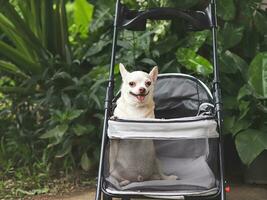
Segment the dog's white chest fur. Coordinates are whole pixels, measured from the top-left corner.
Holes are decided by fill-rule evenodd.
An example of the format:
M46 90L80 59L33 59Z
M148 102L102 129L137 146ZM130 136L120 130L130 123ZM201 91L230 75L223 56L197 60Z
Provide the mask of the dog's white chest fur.
M114 116L125 119L132 119L151 118L155 118L154 113L154 102L151 101L149 104L144 105L140 106L141 105L135 104L130 105L123 99L125 98L121 97L117 100L117 106L114 112Z

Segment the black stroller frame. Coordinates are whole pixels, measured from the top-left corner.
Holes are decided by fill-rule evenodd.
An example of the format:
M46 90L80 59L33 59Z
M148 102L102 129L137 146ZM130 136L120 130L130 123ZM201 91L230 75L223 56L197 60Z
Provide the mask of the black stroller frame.
M108 120L109 120L112 107L112 101L114 97L114 76L115 58L117 43L117 38L119 29L126 29L136 31L146 30L146 19L155 20L170 20L179 17L190 23L189 30L196 31L201 30L210 29L212 33L213 49L213 85L212 92L217 124L217 130L219 134L218 153L219 161L219 191L217 194L209 196L186 196L182 199L216 199L225 200L225 185L224 168L223 147L222 124L222 107L220 83L219 68L217 58L217 35L216 30L217 26L216 9L216 0L211 0L208 7L205 11L187 11L171 8L157 8L144 11L135 11L127 9L124 5L121 4L120 0L117 0L115 14L113 38L111 60L107 90L106 92L104 120L102 137L98 176L97 183L97 188L95 198L95 200L100 200L103 193L104 199L112 199L114 195L107 192L103 186L104 182L103 178L103 174L105 150L107 145L107 138ZM125 195L115 196L123 199L139 198L141 197L129 194L123 194Z

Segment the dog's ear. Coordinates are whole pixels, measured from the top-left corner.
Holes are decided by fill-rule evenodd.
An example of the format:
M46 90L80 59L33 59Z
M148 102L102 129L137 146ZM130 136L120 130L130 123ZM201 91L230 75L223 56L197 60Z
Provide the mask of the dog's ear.
M121 62L119 65L119 67L120 73L123 80L124 80L126 76L128 73L128 72L125 67Z
M157 79L158 73L158 67L156 66L150 71L149 75L153 81L154 83Z

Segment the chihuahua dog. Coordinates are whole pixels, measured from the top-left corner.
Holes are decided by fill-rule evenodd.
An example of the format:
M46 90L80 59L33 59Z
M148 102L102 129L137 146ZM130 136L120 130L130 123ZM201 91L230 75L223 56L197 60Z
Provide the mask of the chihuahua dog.
M177 176L172 175L168 176L163 174L159 162L157 158L153 141L148 139L142 140L135 140L110 140L110 147L109 161L110 165L110 175L119 181L120 186L126 185L132 182L137 182L149 180L176 180ZM149 74L142 71L135 71L131 73L126 70L123 64L120 64L119 67L122 78L121 95L117 101L117 105L114 111L114 118L130 119L155 118L154 113L154 109L155 105L153 99L153 92L158 73L158 68L154 67Z

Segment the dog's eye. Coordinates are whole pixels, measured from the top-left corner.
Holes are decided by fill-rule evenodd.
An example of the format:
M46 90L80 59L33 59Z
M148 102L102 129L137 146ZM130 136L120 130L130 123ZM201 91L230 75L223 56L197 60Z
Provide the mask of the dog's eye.
M151 81L146 81L145 85L148 87L151 85Z
M135 82L129 82L129 84L132 88L133 87L135 86Z

